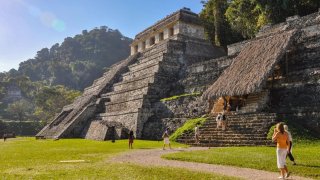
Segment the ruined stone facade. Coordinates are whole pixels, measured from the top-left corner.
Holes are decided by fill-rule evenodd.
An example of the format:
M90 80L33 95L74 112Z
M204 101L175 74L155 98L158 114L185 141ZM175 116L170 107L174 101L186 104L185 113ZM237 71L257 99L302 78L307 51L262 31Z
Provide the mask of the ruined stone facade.
M90 139L103 140L115 138L126 138L128 134L129 130L133 130L137 138L144 138L151 139L147 136L152 132L159 135L162 131L163 127L157 127L154 129L148 129L147 126L152 124L154 117L158 117L156 106L160 99L166 97L185 92L184 84L176 82L187 77L188 71L188 67L195 63L226 55L223 50L212 46L209 42L205 40L203 27L200 26L199 16L188 9L181 9L165 18L137 35L131 46L132 51L131 56L117 65L115 65L102 77L95 81L91 87L85 89L84 93L71 105L64 107L63 111L36 136L40 138L81 137Z
M233 44L228 46L228 55L221 49L213 46L205 40L203 27L201 27L198 15L187 9L181 9L165 18L138 34L131 45L131 56L110 68L102 77L94 81L93 85L85 89L84 93L74 103L63 108L62 112L36 136L42 138L80 137L89 139L104 140L123 138L127 138L129 130L133 130L137 138L148 139L160 139L164 129L169 127L171 132L175 130L190 118L200 117L209 113L217 104L215 100L209 101L204 100L201 95L232 63L234 59L251 40ZM205 135L201 137L202 145L222 146L227 145L267 145L266 134L270 127L278 121L285 118L296 122L319 133L320 113L319 109L320 99L320 42L320 15L316 13L305 17L290 19L286 22L265 28L258 34L258 38L282 31L298 29L291 46L272 73L281 73L281 78L269 78L262 91L245 95L246 104L229 115L230 129L223 133L215 128L214 117L209 119L199 131ZM163 102L159 99L186 93L196 93L200 95L182 97L175 100ZM186 134L179 142L193 143L193 134ZM254 134L257 139L251 139Z

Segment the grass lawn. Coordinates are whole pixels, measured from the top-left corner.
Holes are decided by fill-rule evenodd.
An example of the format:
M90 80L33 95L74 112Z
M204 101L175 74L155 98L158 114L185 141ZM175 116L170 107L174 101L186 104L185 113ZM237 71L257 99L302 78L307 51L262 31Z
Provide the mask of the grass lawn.
M204 151L184 152L172 154L168 154L163 156L164 158L177 160L198 162L213 164L229 165L233 166L244 167L263 170L270 171L278 172L276 164L276 147L224 147L222 148L214 148ZM295 175L310 177L316 179L320 179L320 141L310 143L306 142L301 142L294 144L293 150L293 154L295 158L297 165L293 166L288 158L287 160L288 169Z
M15 139L10 139L6 142L0 141L0 175L1 179L122 179L209 179L236 179L217 175L216 174L200 173L183 169L175 168L166 168L139 166L127 163L110 163L106 160L117 153L121 152L128 151L127 140L120 140L115 143L108 141L105 142L80 139L65 139L57 141L49 140L34 140L34 138L17 138ZM136 140L133 147L137 149L154 148L162 148L162 142ZM85 160L85 162L79 163L60 163L64 160ZM173 144L173 147L181 147L181 144Z

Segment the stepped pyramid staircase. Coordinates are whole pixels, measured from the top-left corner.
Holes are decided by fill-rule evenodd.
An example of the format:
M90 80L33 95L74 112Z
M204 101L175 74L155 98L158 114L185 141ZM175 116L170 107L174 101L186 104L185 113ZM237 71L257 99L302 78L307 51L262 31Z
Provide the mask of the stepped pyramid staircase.
M145 50L137 60L136 62L129 66L129 71L121 75L120 82L113 84L112 91L101 95L103 98L111 100L109 102L105 102L105 111L97 115L88 127L88 132L85 137L91 139L98 139L102 140L109 139L108 134L108 128L105 126L115 128L117 138L125 138L128 134L128 132L131 128L136 133L136 137L140 138L142 134L142 129L144 124L153 113L151 106L153 102L158 101L160 97L165 97L167 92L170 90L170 82L174 81L180 69L179 59L184 50L183 44L178 41L169 40L160 43L155 47Z
M199 126L200 134L200 143L195 145L194 132L184 134L184 135L176 141L183 143L189 144L195 146L207 146L211 147L230 146L247 146L268 145L272 145L271 141L266 139L268 131L271 126L275 124L276 120L276 114L272 113L252 113L248 114L231 114L227 115L227 126L226 130L222 130L221 127L217 129L217 124L214 117L210 117L200 128Z
M188 144L196 146L245 146L268 145L272 145L271 141L267 139L267 134L270 127L276 123L277 117L275 113L260 112L265 108L269 98L269 91L261 91L263 92L248 95L245 101L245 106L241 107L238 112L231 112L226 114L227 122L227 129L222 131L221 127L217 128L216 116L212 116L199 128L200 132L200 144L195 144L194 132L188 133L183 135L178 141L179 142ZM214 108L219 109L223 109L222 104L224 103L218 102L224 100L220 98L215 105L220 106ZM213 115L217 115L215 112Z
M36 138L50 138L73 137L80 137L83 128L83 124L87 123L88 119L92 118L93 114L101 108L101 104L107 100L103 97L101 97L101 94L109 90L111 85L116 82L121 74L126 71L128 65L132 64L140 54L138 54L131 56L124 60L110 67L110 70L104 73L103 76L97 79L93 83L93 85L85 89L83 94L79 97L71 104L64 107L61 113L43 128L36 136Z

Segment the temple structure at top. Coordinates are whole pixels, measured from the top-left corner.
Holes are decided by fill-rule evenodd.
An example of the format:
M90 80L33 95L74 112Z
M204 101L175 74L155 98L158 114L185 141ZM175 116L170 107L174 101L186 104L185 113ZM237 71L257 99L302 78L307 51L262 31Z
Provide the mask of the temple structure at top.
M200 20L197 14L191 12L189 8L184 8L170 15L159 21L155 24L141 32L136 35L134 40L131 45L131 55L135 54L138 52L142 52L147 49L155 45L164 40L169 39L177 39L178 34L201 39L205 39L204 28L201 24Z

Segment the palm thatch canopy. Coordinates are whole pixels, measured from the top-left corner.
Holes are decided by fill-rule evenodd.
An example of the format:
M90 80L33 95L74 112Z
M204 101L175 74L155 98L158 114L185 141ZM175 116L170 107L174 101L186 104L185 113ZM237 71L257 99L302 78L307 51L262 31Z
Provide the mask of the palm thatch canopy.
M272 72L277 62L282 58L290 44L291 44L291 40L296 31L295 29L290 31L286 31L268 36L255 39L245 45L245 46L239 54L232 63L210 87L204 92L203 97L205 99L209 99L213 97L243 95L257 92L261 91L263 85Z

